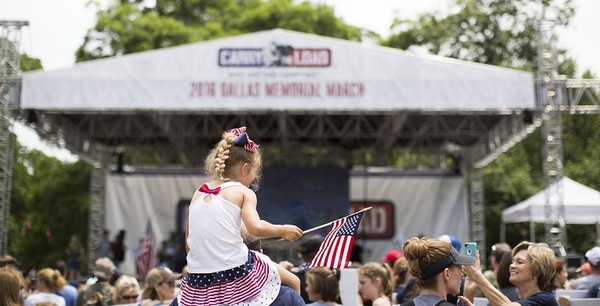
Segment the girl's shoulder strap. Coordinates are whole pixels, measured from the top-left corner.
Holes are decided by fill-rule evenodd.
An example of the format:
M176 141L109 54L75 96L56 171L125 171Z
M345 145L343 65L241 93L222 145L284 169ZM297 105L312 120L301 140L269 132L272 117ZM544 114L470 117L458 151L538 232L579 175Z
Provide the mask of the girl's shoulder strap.
M241 183L234 181L230 182L226 182L217 187L211 189L208 183L203 183L197 190L205 193L214 194L218 194L220 190L230 187L235 186L244 186Z
M245 186L239 182L235 181L229 181L231 182L226 182L221 185L220 188L223 189L234 186Z

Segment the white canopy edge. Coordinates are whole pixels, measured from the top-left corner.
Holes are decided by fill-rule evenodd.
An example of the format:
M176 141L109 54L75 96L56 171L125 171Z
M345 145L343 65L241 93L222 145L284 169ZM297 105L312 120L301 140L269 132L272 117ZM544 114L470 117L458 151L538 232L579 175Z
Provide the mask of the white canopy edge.
M565 210L564 222L568 224L595 224L600 222L600 192L575 181L567 177L563 177L558 183L550 186L546 189L541 191L522 202L508 208L502 211L502 223L533 222L546 222L546 216L545 210L546 200L545 192L550 192L550 203L559 203L555 200L559 193L555 192L558 184L562 184L563 194L563 203ZM552 211L557 211L556 206L552 206Z
M430 55L418 55L396 49L377 46L367 46L361 43L285 30L271 30L81 63L62 70L29 72L24 74L20 107L27 109L58 110L152 110L175 111L263 110L310 111L388 111L411 110L451 111L492 111L514 109L530 109L535 107L534 79L532 74L521 71Z

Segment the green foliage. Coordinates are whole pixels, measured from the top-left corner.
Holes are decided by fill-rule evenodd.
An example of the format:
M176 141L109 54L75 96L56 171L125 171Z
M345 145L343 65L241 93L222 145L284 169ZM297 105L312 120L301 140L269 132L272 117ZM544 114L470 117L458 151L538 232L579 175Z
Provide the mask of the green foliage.
M280 28L358 41L362 38L362 29L347 25L335 15L332 8L323 4L314 5L309 2L296 3L291 0L272 0L268 1L252 0L159 0L151 7L145 6L143 1L131 0L122 0L107 9L98 12L98 21L94 29L88 31L83 43L76 53L77 61L83 61L179 45L194 42L251 32Z
M132 53L188 43L194 40L197 34L192 28L187 27L181 22L170 17L160 16L154 12L142 13L133 4L125 3L98 13L98 21L93 31L89 31L84 40L84 45L77 50L76 56L79 61Z
M26 53L22 53L20 57L20 68L23 72L35 70L43 69L43 67L40 59L31 57L27 54Z
M499 233L501 211L526 199L544 188L541 154L542 150L542 142L539 130L504 154L484 169L487 240L490 244L500 241ZM600 128L600 115L563 115L562 121L563 133L563 158L565 165L563 171L564 175L589 187L600 190L600 136L597 132ZM581 253L593 246L596 237L594 225L568 225L567 230L568 244L576 251ZM529 225L524 223L506 225L506 239L509 244L514 245L520 241L529 239ZM536 224L536 241L545 241L543 224Z
M263 5L255 7L244 14L240 19L238 26L239 29L244 29L248 32L252 32L277 28L292 30L326 36L358 41L361 39L361 30L357 28L347 25L340 19L336 17L332 8L322 4L314 5L309 2L303 2L295 5L292 0L273 0L264 3Z
M503 154L491 164L483 169L485 191L487 240L490 245L496 242L500 241L500 230L501 214L502 210L515 204L520 202L540 190L543 185L541 177L541 162L532 162L540 155L541 149L541 141L539 133L534 133L520 144ZM523 233L520 227L515 227L508 225L506 236L508 244L514 245L522 240L528 240L528 233Z
M392 29L398 31L382 42L383 45L407 50L410 46L418 46L423 47L431 53L466 60L532 71L534 66L536 53L536 25L531 21L541 16L540 11L544 5L547 11L554 10L563 23L568 23L574 12L571 1L543 0L457 0L455 9L448 16L442 17L436 12L422 14L417 21L403 20L395 20Z
M28 151L16 144L13 169L12 194L9 235L9 249L11 253L22 261L25 269L29 267L45 267L60 259L66 260L65 250L71 234L77 234L81 237L87 237L87 229L89 194L89 183L90 167L81 161L70 164L63 163L56 159L45 155L38 150Z

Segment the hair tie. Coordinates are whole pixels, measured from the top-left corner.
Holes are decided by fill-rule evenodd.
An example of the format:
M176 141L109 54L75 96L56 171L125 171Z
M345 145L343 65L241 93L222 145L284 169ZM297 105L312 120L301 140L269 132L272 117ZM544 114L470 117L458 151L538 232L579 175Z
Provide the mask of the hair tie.
M234 128L228 131L230 133L234 134L236 137L233 142L234 147L235 146L240 146L244 147L244 149L250 152L256 152L259 146L259 145L252 141L246 132L246 128L247 127L243 126L238 128Z

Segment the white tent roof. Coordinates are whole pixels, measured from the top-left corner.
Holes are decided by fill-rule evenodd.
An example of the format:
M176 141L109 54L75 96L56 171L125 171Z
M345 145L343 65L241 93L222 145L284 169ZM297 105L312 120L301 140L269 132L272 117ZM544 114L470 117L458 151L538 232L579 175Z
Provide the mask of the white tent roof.
M412 110L437 111L492 111L535 108L534 81L532 73L435 56L415 54L394 49L285 30L276 29L197 43L80 63L69 69L24 73L20 108L44 110L152 110L185 111L255 110L318 111L379 111Z
M562 184L563 196L563 202L565 210L565 214L564 219L566 224L594 224L600 221L600 192L579 183L567 177L563 177L557 184ZM546 222L545 206L546 205L545 194L546 190L552 194L551 203L555 203L556 191L557 186L555 184L539 192L531 197L520 203L510 207L502 211L502 223L531 222ZM554 207L553 211L558 211Z

